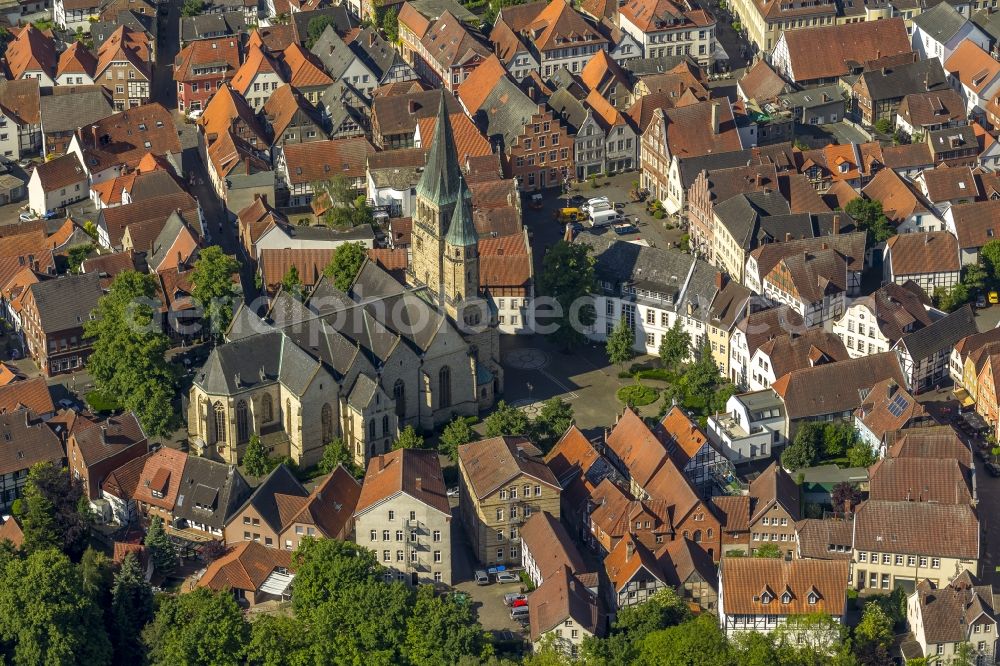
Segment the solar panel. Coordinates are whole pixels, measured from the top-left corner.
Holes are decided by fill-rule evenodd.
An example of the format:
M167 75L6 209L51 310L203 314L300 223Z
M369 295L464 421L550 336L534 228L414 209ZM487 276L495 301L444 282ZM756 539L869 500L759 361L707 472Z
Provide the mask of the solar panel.
M909 402L905 396L901 395L896 395L888 408L889 412L895 417L899 418L909 406Z

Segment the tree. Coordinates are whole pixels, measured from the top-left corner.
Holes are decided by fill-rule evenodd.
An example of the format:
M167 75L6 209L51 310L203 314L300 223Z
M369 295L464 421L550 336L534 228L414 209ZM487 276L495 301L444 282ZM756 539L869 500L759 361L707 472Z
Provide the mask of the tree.
M641 645L638 664L653 666L690 666L696 664L700 666L727 666L731 663L729 647L725 636L719 628L717 619L711 614L705 613L692 620L679 625L651 633L644 638Z
M831 495L833 505L835 511L847 510L846 508L848 504L852 507L856 507L863 497L860 492L851 482L843 481L835 485L832 490Z
M159 516L152 516L144 542L147 548L155 570L164 576L169 576L176 566L177 556L175 546L170 540L163 527L162 520Z
M987 281L992 279L986 268L978 263L974 263L964 266L962 273L962 283L970 293L977 293L983 291L986 287Z
M378 580L348 587L340 592L336 601L331 601L310 617L317 635L327 637L316 646L318 653L315 663L362 664L382 664L386 665L404 663L402 651L406 642L408 618L411 612L413 594L408 586L400 582L388 583Z
M365 224L371 224L373 219L373 212L367 201L366 197L355 190L353 184L339 173L329 180L313 184L314 192L319 193L325 193L330 199L330 208L325 214L325 222L332 227L342 229L348 229Z
M722 380L719 369L713 358L710 348L706 345L701 351L696 361L690 365L678 382L678 387L682 391L686 405L700 411L705 410L711 403L712 397Z
M868 467L876 463L877 457L871 446L864 442L859 440L847 450L848 465L852 467Z
M184 0L181 11L182 17L191 17L200 15L204 10L204 0Z
M530 427L530 422L526 414L521 410L509 405L503 399L497 403L494 411L484 420L486 437L507 436L522 436L528 434Z
M800 425L792 442L784 450L781 455L782 466L789 469L798 469L814 465L818 459L822 445L823 425L816 423L805 423Z
M989 241L981 247L979 253L980 259L993 285L996 285L1000 279L1000 239L994 239Z
M85 592L79 569L62 553L50 549L33 552L23 559L16 558L7 560L0 582L0 638L13 645L12 664L110 664L111 647L102 619L101 610Z
M30 469L23 493L25 512L23 519L24 549L30 552L53 548L60 550L73 559L77 559L83 554L90 536L91 522L89 511L81 512L81 499L84 507L88 506L80 482L72 478L67 470L58 468L50 463L38 463Z
M439 449L442 454L448 455L453 462L457 462L458 457L457 450L459 446L469 443L475 438L475 434L470 426L466 417L460 416L456 416L443 430L439 438Z
M617 366L621 369L633 356L633 351L634 331L626 322L624 317L617 322L612 331L607 337L606 342L606 351L609 362Z
M111 637L114 648L115 663L123 666L133 664L142 663L145 653L140 634L142 630L153 618L153 595L150 585L146 582L138 559L134 553L130 552L125 557L114 579L111 592Z
M246 648L246 659L248 663L264 666L293 666L304 665L312 662L310 655L314 641L324 639L312 635L309 628L296 618L282 615L258 614L251 624L251 636Z
M586 661L610 666L622 663L634 663L638 661L638 651L645 637L651 633L686 622L693 617L686 601L680 597L674 588L668 587L659 590L644 603L625 607L619 611L611 633L605 640L597 639L587 640L582 648Z
M590 255L590 246L583 244L575 244L560 240L545 253L539 280L539 292L554 299L558 305L558 309L552 313L551 320L543 324L550 329L548 334L567 351L585 340L582 327L592 326L597 317L590 297L593 292L595 283L594 270L595 259ZM536 317L551 318L546 309L536 312Z
M878 132L884 135L887 135L891 133L893 128L891 119L887 117L882 117L876 120L874 127Z
M418 449L423 448L425 438L416 432L412 425L408 425L403 430L398 433L398 437L393 446L393 450L408 448Z
M317 466L319 471L324 474L328 474L334 471L338 465L342 465L355 477L359 476L359 471L353 460L349 449L342 439L336 438L324 447L323 455Z
M774 559L781 558L783 554L777 545L772 543L765 543L753 550L753 557L757 558Z
M178 664L212 664L216 666L240 666L244 663L243 654L250 635L249 627L232 594L226 591L216 593L202 586L184 594L162 597L153 621L143 632L143 638L149 649L149 661L154 666L172 666Z
M281 288L298 300L303 300L304 294L304 286L300 278L298 270L296 266L292 265L283 277L281 283Z
M854 428L850 424L842 422L832 422L824 425L822 431L822 453L825 458L838 458L844 456L850 447L854 445L857 439Z
M679 316L671 327L663 336L658 351L662 365L666 368L677 367L690 356L691 337L689 333L682 328Z
M330 15L325 15L310 19L307 25L307 39L305 45L307 49L311 50L312 48L322 35L328 26L333 26L335 29L335 22Z
M408 661L416 666L447 666L454 663L460 656L486 657L491 651L489 644L470 604L457 601L454 595L437 596L433 586L425 585L418 588L415 605L407 623L405 649Z
M379 25L385 34L387 40L391 43L395 43L399 41L398 30L398 11L395 7L391 7L383 12L379 20Z
M547 449L553 444L569 429L573 422L574 416L573 406L557 396L544 401L538 415L535 419L532 428L533 441Z
M893 641L893 634L892 621L879 604L871 602L865 605L861 619L855 629L855 651L860 663L872 666L893 663L888 651Z
M344 243L335 249L328 264L324 270L324 274L332 279L337 289L346 292L350 287L367 257L367 252L362 242Z
M857 224L859 229L867 232L870 244L881 243L895 235L895 231L885 215L881 201L859 197L846 204L845 210Z
M78 273L84 260L86 260L94 249L93 243L86 243L81 245L77 245L70 248L67 253L67 260L71 273Z
M968 302L970 297L968 288L964 283L960 283L953 286L950 290L943 287L936 288L933 293L933 299L938 308L946 312L952 312Z
M203 249L195 263L191 278L193 289L192 295L197 303L201 306L210 325L210 330L213 336L219 336L227 329L232 318L238 290L232 276L240 270L240 264L234 257L224 254L220 246L212 245Z
M268 458L267 452L257 434L251 434L244 454L243 461L244 469L249 475L257 477L263 476L269 472L271 468Z
M296 616L307 621L327 602L336 602L343 591L366 582L375 581L381 570L373 552L352 542L329 539L303 539L293 555L296 573L295 590L292 601Z
M88 360L87 366L100 392L108 396L115 396L122 406L136 414L146 434L151 437L169 435L174 414L172 404L176 377L175 372L164 356L170 342L160 326L158 316L157 283L153 275L127 271L116 276L108 293L99 300L95 319L85 322L85 334L93 340L93 351Z

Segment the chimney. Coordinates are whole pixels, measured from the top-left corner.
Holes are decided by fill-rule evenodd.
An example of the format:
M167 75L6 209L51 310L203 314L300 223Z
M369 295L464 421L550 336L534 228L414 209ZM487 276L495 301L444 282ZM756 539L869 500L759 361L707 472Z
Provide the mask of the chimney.
M826 242L822 243L821 248L822 250L826 250L830 248Z
M530 100L534 102L537 102L537 97L536 90L534 86L529 86L528 89L528 95Z
M834 235L840 234L840 217L837 213L833 217L833 226L832 231Z
M631 538L626 545L626 562L628 562L635 553L635 546L634 542Z
M715 274L715 285L718 290L722 289L724 285L724 277L722 272L718 271Z
M785 235L785 242L790 242L792 239L792 235L790 232L786 232Z
M416 477L415 482L415 487L418 492L422 492L423 488L422 487L422 477Z
M98 142L97 125L92 125L91 127L92 133L93 145L95 148L98 144Z
M372 47L375 45L376 39L376 34L374 30L372 30L369 34L369 46Z
M411 99L408 103L408 111L411 115L416 113L418 105L416 101Z
M758 172L755 177L755 183L757 188L760 188L762 184L763 180L763 175Z
M376 471L382 471L384 468L384 456L379 454L375 460L376 467Z
M713 103L711 109L711 129L713 134L719 134L719 103Z

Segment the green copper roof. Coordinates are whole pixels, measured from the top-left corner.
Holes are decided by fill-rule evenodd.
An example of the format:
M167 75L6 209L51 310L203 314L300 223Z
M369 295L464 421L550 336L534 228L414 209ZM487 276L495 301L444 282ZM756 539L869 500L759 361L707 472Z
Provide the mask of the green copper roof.
M451 125L449 119L444 97L446 93L442 90L435 130L426 165L417 188L419 194L439 205L456 202L461 173Z
M466 186L464 179L460 174L458 184L457 201L449 228L445 238L446 243L455 246L467 246L476 245L478 241L478 235L471 215L471 196Z

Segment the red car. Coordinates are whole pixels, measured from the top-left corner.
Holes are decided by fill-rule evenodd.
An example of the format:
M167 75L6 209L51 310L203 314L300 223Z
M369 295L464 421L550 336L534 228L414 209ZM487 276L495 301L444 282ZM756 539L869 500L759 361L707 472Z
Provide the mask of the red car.
M513 602L512 606L513 608L522 607L527 607L528 603L526 599L518 599Z

